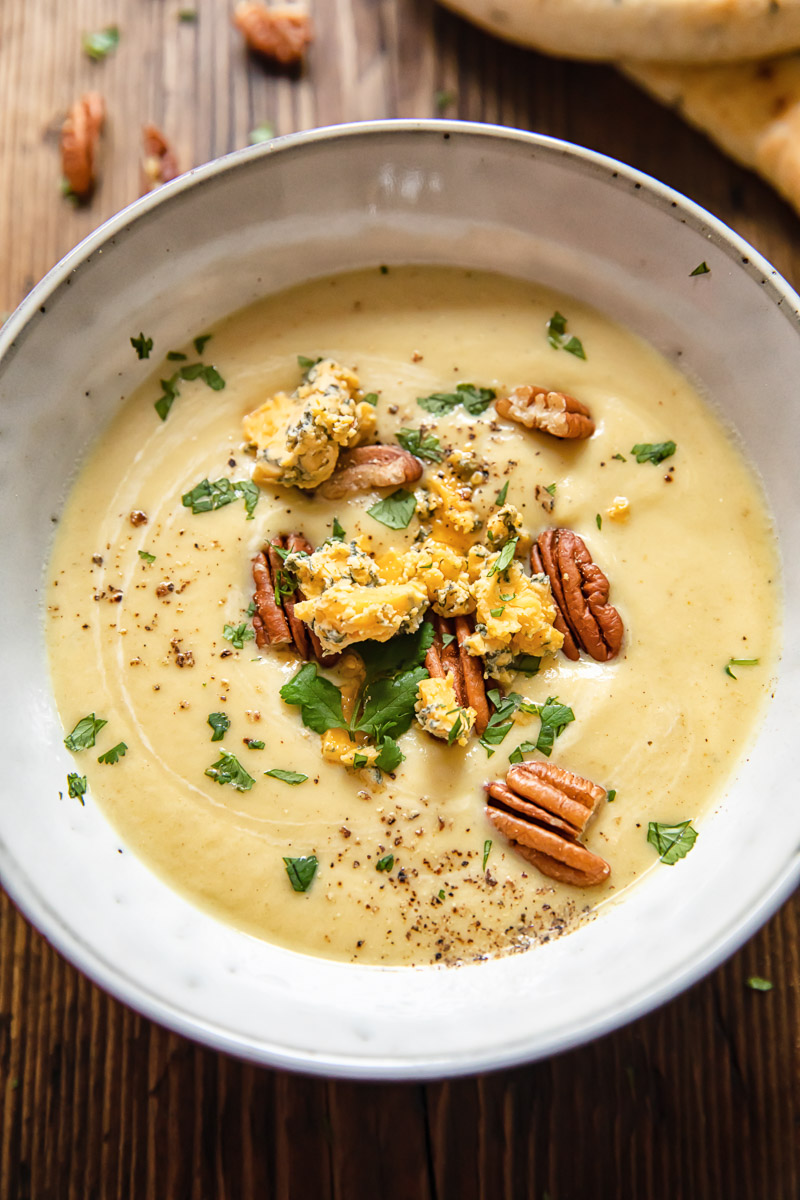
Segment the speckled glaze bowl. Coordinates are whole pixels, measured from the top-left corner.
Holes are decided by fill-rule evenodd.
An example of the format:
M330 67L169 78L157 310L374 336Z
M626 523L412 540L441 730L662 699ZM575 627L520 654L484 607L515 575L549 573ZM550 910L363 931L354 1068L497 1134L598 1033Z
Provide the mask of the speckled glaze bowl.
M795 761L796 715L800 709L800 514L796 495L800 416L795 382L800 375L800 300L766 261L713 217L657 182L588 150L508 129L443 122L387 122L313 131L243 151L201 167L131 206L96 231L49 273L0 331L0 505L5 577L2 606L4 797L0 814L0 874L7 891L51 942L81 970L122 1000L180 1033L265 1064L354 1077L425 1078L501 1067L574 1046L651 1009L703 975L741 944L791 892L800 872L800 809ZM64 793L72 764L51 695L41 612L43 575L58 514L84 452L140 377L127 339L143 327L168 345L264 294L321 274L372 264L411 261L473 266L530 278L576 295L632 328L682 368L735 426L765 483L783 547L786 620L784 655L762 731L714 812L704 818L696 848L676 869L659 869L572 935L522 954L454 969L363 967L315 959L259 942L194 909L127 852L90 796L84 809ZM688 272L705 259L712 273L689 281Z

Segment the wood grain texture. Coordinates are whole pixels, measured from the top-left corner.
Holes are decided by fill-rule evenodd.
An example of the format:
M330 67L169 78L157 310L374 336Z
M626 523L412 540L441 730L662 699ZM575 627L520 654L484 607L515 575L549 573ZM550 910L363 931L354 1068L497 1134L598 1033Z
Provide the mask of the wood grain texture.
M366 1085L311 1079L255 1068L170 1034L107 997L59 957L2 896L0 900L0 1197L4 1200L198 1200L247 1198L337 1200L448 1200L652 1198L659 1200L796 1200L800 1193L800 906L795 899L729 963L679 999L619 1032L559 1058L510 1071L429 1085ZM437 93L452 93L443 115L512 125L574 140L632 163L690 195L743 233L796 285L800 280L800 227L789 209L763 185L605 67L557 62L496 42L425 0L316 0L317 41L302 72L275 71L245 53L223 0L198 0L196 23L179 22L177 12L193 0L2 0L0 7L0 309L10 309L72 245L139 193L140 126L154 120L174 143L183 168L246 144L250 130L266 118L281 132L370 117L437 115ZM71 99L91 86L104 92L110 113L100 185L90 206L74 209L59 196L58 127ZM114 23L122 30L117 54L95 65L81 53L80 34ZM774 980L774 991L758 994L745 986L753 973Z

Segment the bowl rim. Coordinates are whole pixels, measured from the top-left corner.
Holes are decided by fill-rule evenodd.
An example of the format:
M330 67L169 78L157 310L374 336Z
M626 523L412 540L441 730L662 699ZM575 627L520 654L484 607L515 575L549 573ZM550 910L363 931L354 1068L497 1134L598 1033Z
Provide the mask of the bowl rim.
M171 1030L212 1048L265 1066L339 1078L395 1080L437 1079L507 1068L575 1048L647 1014L707 975L740 947L775 913L800 881L800 853L772 880L745 920L716 934L679 972L639 993L612 1013L586 1019L579 1030L554 1037L546 1049L536 1051L514 1042L501 1052L472 1049L466 1057L413 1061L325 1054L323 1062L311 1052L255 1041L195 1015L120 972L54 911L0 837L0 883L21 912L70 963L116 999ZM0 363L19 346L29 322L67 280L73 271L120 233L185 191L274 154L291 153L316 143L414 133L519 142L549 157L566 158L634 187L672 218L695 229L736 262L737 268L758 279L776 306L800 328L800 298L764 256L718 218L676 190L645 173L607 155L561 139L499 125L448 120L399 118L326 126L279 137L268 143L239 149L194 168L155 191L137 199L94 229L44 275L0 329Z

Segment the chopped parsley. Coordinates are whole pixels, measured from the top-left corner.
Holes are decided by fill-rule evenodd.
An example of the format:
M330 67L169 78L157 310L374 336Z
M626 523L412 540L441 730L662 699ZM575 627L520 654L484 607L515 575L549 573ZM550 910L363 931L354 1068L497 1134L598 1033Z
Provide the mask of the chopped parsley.
M210 741L215 742L223 740L224 734L230 727L231 722L228 716L224 713L218 712L208 714L207 723L213 731Z
M126 755L128 747L124 742L120 742L109 750L97 757L98 763L115 765L120 758Z
M242 649L245 641L254 639L254 631L245 621L236 626L228 624L224 624L223 637L230 642L237 649Z
M264 741L256 739L245 739L247 745L249 749L254 750L261 750L265 749L265 745Z
M747 979L746 984L750 989L762 992L766 992L772 990L774 986L772 982L762 977L756 976L752 976Z
M380 872L388 872L392 870L394 865L394 855L391 853L385 855L376 862L376 870Z
M562 349L581 359L587 359L581 340L574 336L566 337L567 318L556 310L546 324L547 341L555 349Z
M303 725L322 735L330 728L348 728L348 724L343 715L341 694L338 688L327 679L318 674L316 664L309 663L302 666L292 679L280 689L281 699L290 704L300 706Z
M703 275L711 272L705 260L704 260L690 272L690 277Z
M403 449L419 458L438 463L442 458L439 438L433 434L423 434L422 429L403 428L396 433L397 440Z
M113 52L119 44L120 36L119 28L115 26L110 26L96 32L84 34L82 40L82 47L85 54L94 61L100 61Z
M557 483L553 482L552 484L546 485L544 489L551 497L555 497L556 492L557 488Z
M139 549L138 552L138 556L144 561L150 564L156 561L156 556L144 550Z
M507 542L501 551L497 560L487 573L487 577L491 577L506 570L509 566L514 557L519 538L515 537Z
M514 722L514 716L518 709L528 713L535 713L539 710L537 705L524 699L520 694L513 692L503 697L497 689L492 689L486 693L488 698L493 704L495 709L480 740L490 758L495 753L495 749L504 739L510 730Z
M745 658L730 658L724 669L727 675L735 680L739 677L733 672L732 667L751 666L758 665L760 660L757 658L743 659Z
M274 768L264 772L264 774L291 785L297 785L307 781L308 776L304 774L285 770L278 768Z
M311 855L294 858L288 857L283 858L285 868L293 889L297 892L303 892L307 891L317 871L318 863L316 856Z
M595 519L598 530L602 529L603 520L601 514L597 512Z
M206 478L188 492L182 495L182 506L190 507L195 515L215 510L225 506L240 498L244 500L248 520L252 519L260 494L258 486L250 480L232 480L224 478L211 482Z
M660 856L660 861L666 865L673 865L680 859L686 856L692 848L698 836L697 831L691 826L691 821L687 820L673 825L657 822L650 822L648 826L647 841L654 846Z
M251 145L255 145L270 141L275 137L275 129L273 124L269 120L264 120L251 130L249 136L249 141Z
M548 697L544 704L532 704L523 711L537 712L540 718L540 731L536 742L527 741L520 744L509 757L510 763L519 763L523 761L523 754L537 750L547 757L551 754L556 738L560 736L566 726L575 720L575 715L571 707L560 703L557 697Z
M405 758L396 741L391 736L384 736L379 753L375 761L375 765L381 770L387 773L393 772Z
M205 770L205 775L211 778L220 785L228 784L238 791L248 791L253 787L255 780L239 762L235 755L223 749L218 760Z
M416 497L402 488L397 490L389 496L375 503L366 511L377 521L390 529L400 529L407 528L415 514L416 506Z
M207 332L206 334L200 335L194 338L193 343L195 350L198 355L202 355L205 347L208 342L214 336Z
M378 393L372 392L363 394L362 401L369 404L374 407L377 406L379 399Z
M219 391L225 388L225 381L215 366L197 362L181 366L177 372L167 379L161 379L162 395L155 401L154 406L162 421L166 419L174 402L180 395L178 384L179 379L185 381L193 381L200 378L213 390ZM174 360L178 357L178 352L170 352L167 357ZM212 335L204 335L205 341ZM197 338L195 344L204 339Z
M63 741L68 750L76 752L94 747L97 733L107 724L106 720L97 718L94 713L80 719L71 732Z
M621 461L622 462L627 462L625 456L620 453L615 453L612 457L612 459Z
M344 528L340 523L337 517L333 517L332 534L331 536L332 540L343 541L347 540Z
M153 405L162 421L166 420L168 415L175 400L180 394L177 385L178 375L177 373L168 379L161 379L160 384L162 388L162 394Z
M448 733L447 742L448 745L452 745L460 735L462 733L463 725L463 715L461 710L457 710L458 714Z
M497 493L495 503L498 506L502 506L505 502L507 497L509 485L509 480L507 480L501 490Z
M676 450L676 443L671 440L661 443L647 443L637 444L632 447L631 452L635 456L638 463L651 462L656 466L667 458L673 456Z
M540 669L541 657L526 654L515 657L511 662L511 669L523 674L532 675L536 675Z
M494 389L479 387L470 383L459 383L454 392L440 392L417 398L418 405L427 411L437 415L443 415L452 411L461 404L471 416L477 416L484 412L491 402L495 399L496 393Z
M482 870L485 871L492 846L492 840L486 839L483 847Z
M136 351L137 356L140 360L149 358L152 349L154 344L153 339L145 336L142 331L137 337L130 337L130 343Z
M370 683L363 694L363 709L358 717L358 704L354 716L356 722L351 728L366 733L380 745L386 737L396 739L408 730L413 720L419 682L429 676L425 666L417 666L390 677L382 677Z
M355 753L353 760L353 767L356 769L360 769L367 766L369 760L367 755L360 753Z
M70 772L67 777L68 791L69 798L78 798L82 806L86 806L83 798L87 790L87 778L80 776L74 772Z
M302 355L297 355L297 361L298 365L304 373L308 373L315 365L322 361L321 357L312 358Z
M442 636L442 641L443 647L450 645L455 639L455 635L446 631Z
M609 803L614 801L616 799L617 791L616 789L607 789L607 800Z
M187 361L187 355L181 352L175 351L169 351L166 356L167 361Z

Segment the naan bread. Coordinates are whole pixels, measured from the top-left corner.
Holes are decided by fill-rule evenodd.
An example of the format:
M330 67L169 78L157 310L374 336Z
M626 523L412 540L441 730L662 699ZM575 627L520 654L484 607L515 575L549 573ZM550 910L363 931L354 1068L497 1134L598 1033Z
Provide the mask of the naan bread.
M648 63L626 63L620 67L627 75L660 100L677 109L684 118L701 129L735 159L758 172L800 212L800 53L758 62L702 67Z
M588 59L630 59L690 63L726 62L770 56L800 48L800 0L443 0L449 7L503 38L558 56Z

